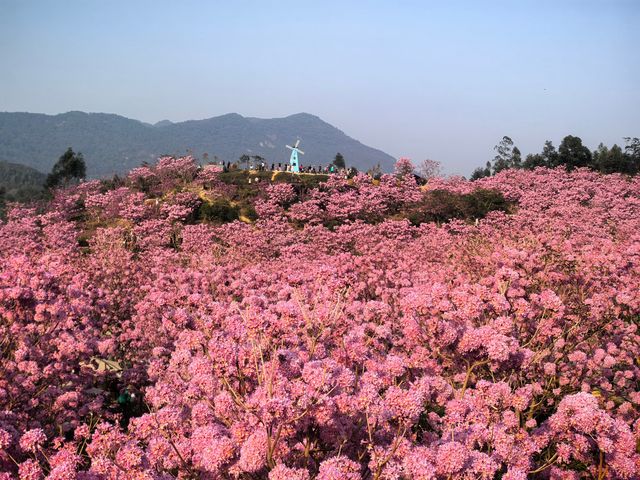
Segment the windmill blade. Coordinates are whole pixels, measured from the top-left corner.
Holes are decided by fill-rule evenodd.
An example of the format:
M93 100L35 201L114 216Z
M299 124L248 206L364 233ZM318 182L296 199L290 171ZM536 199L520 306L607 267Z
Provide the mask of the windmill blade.
M295 144L295 148L297 148L299 146L300 140L298 139Z
M302 154L303 156L304 154L304 152L298 149L298 153Z
M286 148L294 150L292 149L295 148L288 145L286 145Z

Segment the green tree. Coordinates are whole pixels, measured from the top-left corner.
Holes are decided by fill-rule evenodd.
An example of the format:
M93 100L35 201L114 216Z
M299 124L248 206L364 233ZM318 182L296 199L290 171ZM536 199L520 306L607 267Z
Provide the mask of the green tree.
M597 170L605 174L616 173L632 174L635 173L635 166L631 157L623 152L622 148L616 144L609 150L604 144L600 143L597 149L593 152L592 159L592 167Z
M552 167L558 165L558 153L555 147L550 140L546 140L543 149L542 156L547 166Z
M65 153L58 159L51 172L47 177L46 182L47 188L51 189L60 186L67 186L72 183L77 182L86 177L86 165L81 153L75 153L70 146Z
M487 162L488 166L483 168L484 167L479 167L475 169L471 175L471 180L477 180L481 178L487 177L491 175L490 164L490 162Z
M543 167L548 166L543 155L538 153L539 154L528 154L525 159L523 163L523 168L525 169L532 170L538 167Z
M528 154L522 165L523 168L528 169L533 169L537 167L554 167L558 165L558 154L554 146L551 141L546 140L542 152L538 154Z
M339 169L345 169L346 167L346 163L342 154L338 152L335 157L333 161L333 165L334 165Z
M629 160L632 170L633 174L640 172L640 138L634 137L624 137L625 143L625 154Z
M511 161L512 165L511 168L521 168L522 164L522 156L520 151L518 147L514 146L512 152Z
M503 170L511 168L519 168L521 165L521 154L518 148L514 146L513 140L509 136L504 136L500 142L493 148L497 153L493 160L491 170L493 174L497 173Z
M624 137L625 143L626 143L625 148L625 153L635 157L640 157L640 138L634 137Z
M587 167L591 165L592 156L590 150L582 144L581 138L569 135L562 140L558 150L558 164L566 166L568 170L583 167Z

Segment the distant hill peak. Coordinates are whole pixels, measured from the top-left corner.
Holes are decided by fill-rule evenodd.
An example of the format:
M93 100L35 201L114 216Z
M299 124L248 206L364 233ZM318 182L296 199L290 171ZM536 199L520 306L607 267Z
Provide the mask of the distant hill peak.
M283 118L296 119L309 119L322 120L317 116L309 113L303 112L299 112L301 113L292 114Z

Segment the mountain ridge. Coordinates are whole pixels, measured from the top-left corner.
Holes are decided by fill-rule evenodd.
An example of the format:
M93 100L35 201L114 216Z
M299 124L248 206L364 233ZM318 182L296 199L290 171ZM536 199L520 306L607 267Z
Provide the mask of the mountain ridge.
M24 112L0 112L0 158L25 165L44 172L49 171L59 156L70 146L84 155L89 177L100 177L117 173L122 174L144 162L152 162L160 155L183 155L189 153L202 159L206 152L209 161L235 161L243 154L263 156L268 163L287 163L289 151L284 146L299 138L305 154L302 158L302 165L329 164L337 152L342 153L349 165L365 171L379 163L384 171L391 171L395 160L383 151L367 146L315 115L302 112L283 117L269 118L245 117L237 113L230 113L198 120L176 122L165 120L152 124L111 113L70 111L55 115Z

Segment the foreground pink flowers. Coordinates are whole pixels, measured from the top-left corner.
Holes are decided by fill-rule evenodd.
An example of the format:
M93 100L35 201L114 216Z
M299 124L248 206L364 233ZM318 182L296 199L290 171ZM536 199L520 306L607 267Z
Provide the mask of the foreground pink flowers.
M385 176L375 183L363 175L349 181L334 178L317 189L302 193L286 183L266 186L256 200L257 223L208 224L196 222L199 206L233 193L213 169L198 169L188 157L137 169L121 184L86 183L58 194L44 211L16 206L0 229L0 464L0 478L103 479L239 478L280 480L409 479L638 478L640 430L640 180L583 171L568 173L562 170L508 171L473 183L457 179L433 179L421 190L410 177ZM467 193L479 188L496 189L515 204L509 213L493 212L479 222L410 225L402 212L417 206L430 189Z

